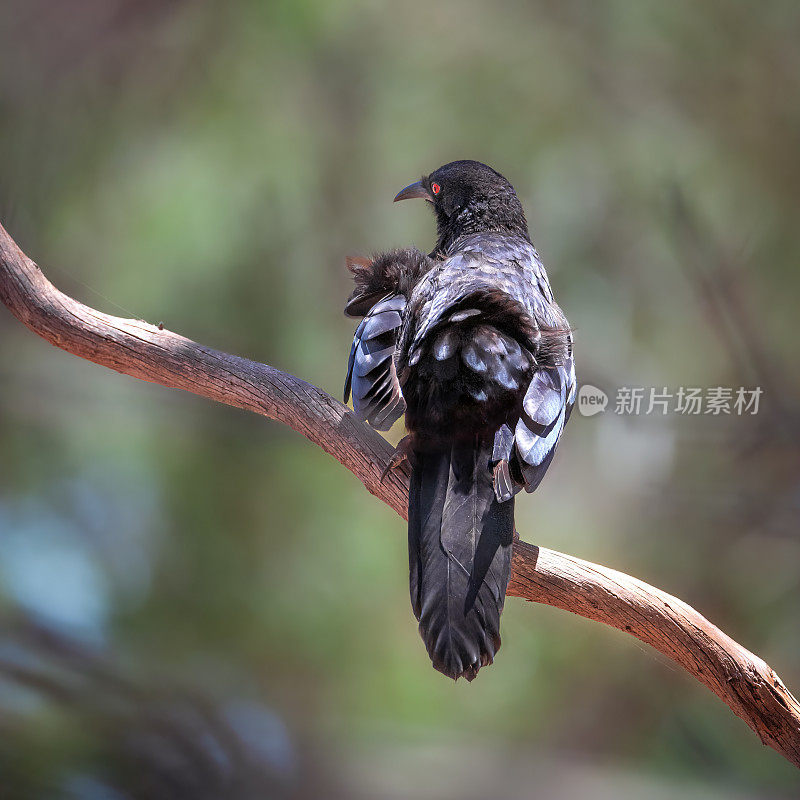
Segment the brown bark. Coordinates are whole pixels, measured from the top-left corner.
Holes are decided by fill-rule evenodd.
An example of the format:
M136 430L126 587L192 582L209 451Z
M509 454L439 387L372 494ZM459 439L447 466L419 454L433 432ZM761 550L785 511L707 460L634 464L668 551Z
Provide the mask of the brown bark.
M381 483L381 475L394 449L382 437L357 419L345 406L315 386L269 366L207 348L181 336L145 322L114 317L85 306L57 290L0 225L0 299L18 319L39 336L73 354L125 374L173 388L178 388L283 422L325 450L361 480L367 490L405 517L407 509L408 473L397 469ZM519 541L515 545L509 594L569 611L627 632L663 653L708 687L756 732L762 741L800 767L800 705L766 663L727 636L686 603L621 572Z

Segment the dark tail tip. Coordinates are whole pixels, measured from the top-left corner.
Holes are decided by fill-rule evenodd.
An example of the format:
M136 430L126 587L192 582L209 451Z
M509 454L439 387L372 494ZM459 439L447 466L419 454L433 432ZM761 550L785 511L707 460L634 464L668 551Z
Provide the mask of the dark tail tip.
M459 643L451 641L445 642L442 637L438 637L437 641L432 642L421 624L420 633L425 642L434 668L446 676L456 681L460 678L464 678L469 682L474 680L481 668L492 664L496 653L500 650L501 641L499 633L491 634L487 631L481 631L472 642L463 641Z

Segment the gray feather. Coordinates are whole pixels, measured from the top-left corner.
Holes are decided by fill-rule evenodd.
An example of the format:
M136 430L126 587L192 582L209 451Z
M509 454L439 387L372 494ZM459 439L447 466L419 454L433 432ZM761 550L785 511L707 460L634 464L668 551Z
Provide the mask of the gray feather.
M406 302L403 296L392 296L382 300L372 307L356 329L349 359L344 391L345 403L352 396L355 413L378 430L388 430L405 411L405 405L396 372L394 356L398 337L403 320L402 315Z

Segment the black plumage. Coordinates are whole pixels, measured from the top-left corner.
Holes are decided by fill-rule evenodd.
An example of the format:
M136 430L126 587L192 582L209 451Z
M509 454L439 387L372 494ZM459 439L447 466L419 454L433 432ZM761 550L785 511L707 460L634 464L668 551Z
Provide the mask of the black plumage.
M352 388L354 411L378 429L386 430L404 413L408 435L403 449L413 464L409 504L409 552L412 607L434 667L450 677L473 679L481 667L491 663L500 645L499 623L509 577L514 524L514 495L522 488L532 492L539 484L551 462L574 401L576 388L570 328L553 296L544 267L530 240L523 209L510 183L491 168L472 160L449 163L403 190L395 199L418 197L431 201L437 220L438 242L428 257L415 249L396 250L349 263L356 285L345 312L363 318L355 334L347 371L345 400Z
M481 667L491 663L500 643L500 619L510 567L513 532L513 498L501 504L495 496L489 469L492 443L475 439L432 450L422 450L415 457L409 501L409 541L410 585L412 606L434 667L450 677L473 679Z

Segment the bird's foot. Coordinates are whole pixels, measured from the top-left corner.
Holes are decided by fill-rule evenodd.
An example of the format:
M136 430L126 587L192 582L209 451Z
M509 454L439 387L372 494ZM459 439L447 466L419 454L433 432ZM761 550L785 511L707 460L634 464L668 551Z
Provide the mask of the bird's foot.
M391 472L402 467L404 463L411 463L413 452L413 443L411 435L406 435L398 444L381 475L380 481L382 484Z

